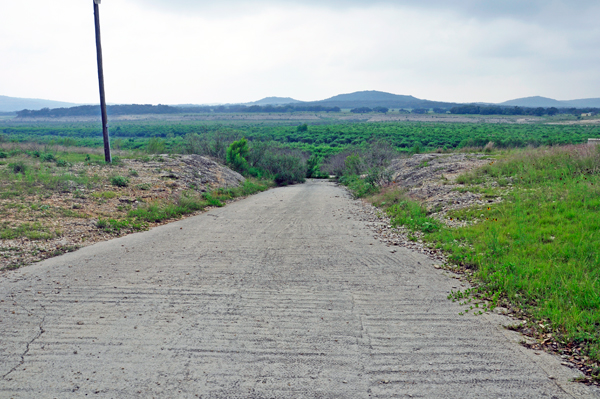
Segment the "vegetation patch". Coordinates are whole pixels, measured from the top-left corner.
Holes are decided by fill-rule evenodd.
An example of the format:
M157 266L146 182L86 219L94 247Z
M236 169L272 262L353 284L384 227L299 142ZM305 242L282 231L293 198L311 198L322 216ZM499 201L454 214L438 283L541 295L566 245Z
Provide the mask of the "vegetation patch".
M113 191L99 191L101 192L96 192L92 193L92 196L96 198L111 199L116 198L118 195L119 194Z
M60 233L56 231L49 231L49 229L44 227L39 223L23 223L16 225L12 225L7 222L2 222L0 225L0 239L7 240L22 238L26 238L32 240L47 240L60 235Z
M465 226L450 228L428 216L427 210L417 202L406 199L400 190L383 190L371 199L374 204L384 208L395 224L422 233L423 240L449 254L449 260L461 268L472 280L474 288L466 292L454 292L449 297L469 307L465 311L479 312L498 306L507 308L527 322L519 330L538 339L539 345L569 356L588 376L588 381L599 381L600 341L600 148L584 145L513 151L500 160L466 173L458 179L468 189L493 182L508 181L513 189L505 193L503 202L451 211L446 215L450 219L460 219L468 222Z
M137 231L146 230L148 226L147 223L141 222L135 220L127 219L122 220L108 219L99 219L97 222L97 227L108 233L119 234L123 232L133 232Z
M127 187L129 184L129 179L125 177L117 175L110 178L110 181L112 185L119 187Z
M266 190L273 185L268 182L248 179L239 187L226 189L223 188L204 193L200 195L192 191L183 192L174 202L162 202L156 201L137 208L128 212L127 217L138 221L150 223L157 223L172 219L176 219L195 212L203 210L208 206L222 207L225 201L238 197L250 195Z

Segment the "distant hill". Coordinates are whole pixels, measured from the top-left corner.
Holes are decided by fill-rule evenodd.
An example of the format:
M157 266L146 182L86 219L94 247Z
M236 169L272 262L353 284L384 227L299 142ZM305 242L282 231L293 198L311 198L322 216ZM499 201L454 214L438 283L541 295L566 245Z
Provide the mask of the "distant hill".
M586 108L600 108L600 98L590 98L586 99L579 99L575 100L561 101L561 103L566 104L567 107Z
M23 109L38 110L45 108L56 108L77 106L79 104L47 100L39 99L19 98L4 96L0 95L0 112L13 112L23 110Z
M288 97L267 97L260 100L254 102L243 104L246 105L280 105L285 104L302 103L302 101L296 100L292 98Z
M352 93L338 95L324 100L307 103L304 104L310 104L328 106L337 106L341 108L374 107L401 108L449 108L457 104L451 103L432 101L419 99L412 96L402 95L398 95L390 93L378 91L361 91Z
M501 106L537 107L542 107L546 108L550 107L563 108L569 108L573 107L578 108L589 108L600 107L600 98L579 99L573 100L561 101L549 98L538 96L529 97L516 99L497 104Z

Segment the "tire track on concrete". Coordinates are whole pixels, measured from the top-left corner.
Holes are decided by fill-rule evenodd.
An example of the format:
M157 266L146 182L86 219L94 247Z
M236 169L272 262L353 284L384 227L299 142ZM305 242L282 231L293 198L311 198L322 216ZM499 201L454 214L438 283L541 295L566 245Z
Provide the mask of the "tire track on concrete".
M310 182L304 185L272 190L195 217L97 245L0 276L0 376L0 397L44 398L92 396L102 398L190 397L213 398L394 398L398 397L455 398L553 398L592 397L598 393L566 381L571 374L548 376L556 358L530 356L485 317L459 316L461 307L445 298L458 283L433 267L430 259L400 247L395 254L374 238L368 225L350 216L361 207L330 182Z

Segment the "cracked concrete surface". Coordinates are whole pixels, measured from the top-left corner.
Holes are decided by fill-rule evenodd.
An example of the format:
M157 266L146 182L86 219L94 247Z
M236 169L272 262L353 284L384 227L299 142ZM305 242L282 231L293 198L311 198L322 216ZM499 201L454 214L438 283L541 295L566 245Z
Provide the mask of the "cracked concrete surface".
M577 373L560 365L560 361L548 354L536 354L518 345L519 336L498 326L506 321L498 316L459 316L462 307L445 299L449 291L461 283L433 267L428 257L400 247L395 253L374 238L366 223L353 216L362 207L329 182L311 182L301 185L271 190L213 211L144 232L98 244L0 276L0 398L60 398L81 397L116 398L410 398L567 398L600 397L597 389L569 382Z
M25 349L23 353L20 357L20 362L18 363L11 369L5 374L3 375L1 379L6 380L10 374L23 365L25 361L25 357L29 354L30 347L44 332L43 326L45 319L45 313L40 322L38 333L28 342L26 344ZM29 312L29 310L22 306L21 307L25 312ZM44 306L42 304L41 307L45 310ZM27 315L30 316L30 314Z

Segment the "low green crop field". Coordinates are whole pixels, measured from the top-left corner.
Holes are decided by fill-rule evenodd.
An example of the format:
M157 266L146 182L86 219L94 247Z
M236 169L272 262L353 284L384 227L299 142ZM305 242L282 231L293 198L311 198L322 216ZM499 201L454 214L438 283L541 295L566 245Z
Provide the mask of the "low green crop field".
M190 134L211 139L218 138L228 143L244 137L251 141L271 142L285 148L296 149L323 156L338 153L348 148L364 146L376 141L385 141L401 152L420 151L449 150L466 147L482 147L492 140L497 148L584 143L589 138L600 138L600 125L553 125L541 123L528 124L506 123L499 124L471 123L393 122L351 122L323 120L307 124L304 130L299 122L281 121L242 122L168 121L112 121L110 131L113 149L146 150L151 138L160 140L165 152L185 152ZM0 124L0 141L32 141L45 144L73 146L102 147L102 137L98 124L89 122L57 123L46 122L28 123L5 122Z

